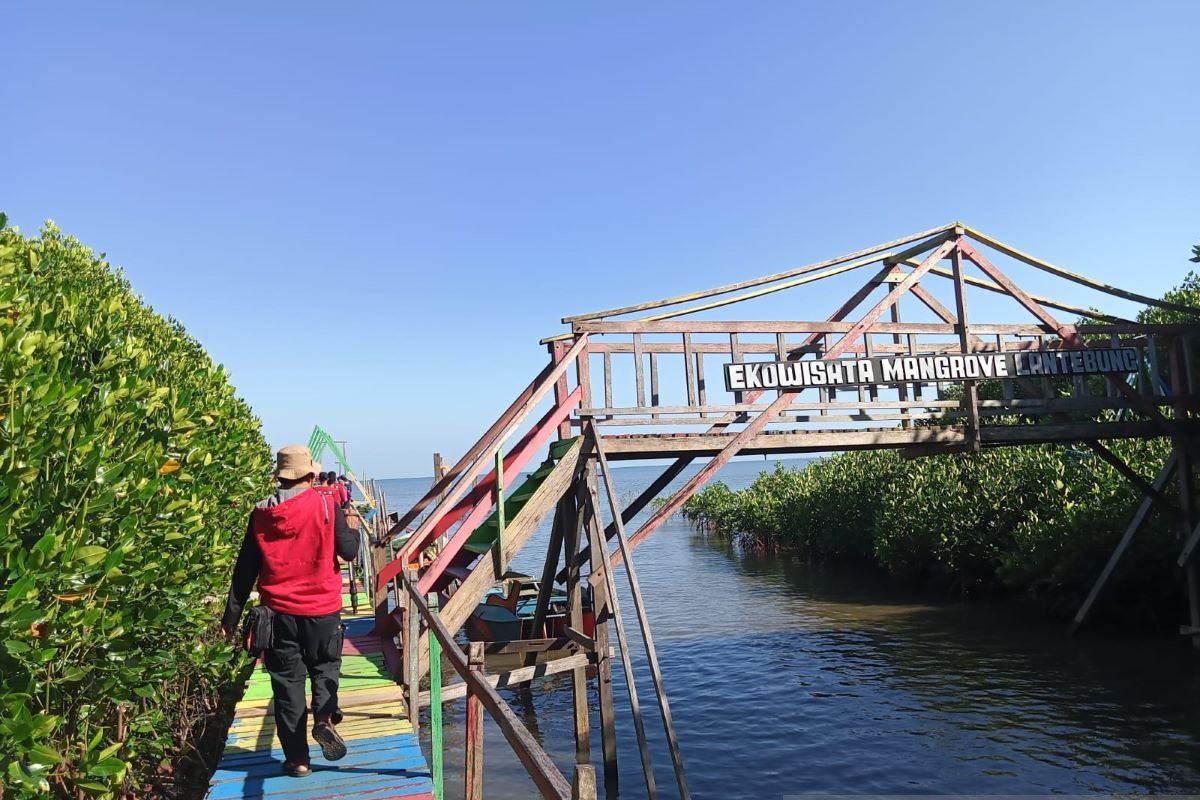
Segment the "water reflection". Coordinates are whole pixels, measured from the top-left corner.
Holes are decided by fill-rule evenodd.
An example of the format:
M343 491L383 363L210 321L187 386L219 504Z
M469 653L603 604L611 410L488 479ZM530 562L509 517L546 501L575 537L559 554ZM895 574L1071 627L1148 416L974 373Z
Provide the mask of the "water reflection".
M1182 641L1094 634L1067 641L1062 623L1019 615L1008 608L941 603L914 594L873 573L812 564L782 555L742 553L721 539L698 533L676 518L636 552L638 570L659 652L693 792L697 798L773 797L806 792L838 794L1200 792L1200 663ZM560 675L539 681L531 690L508 690L505 695L568 775L573 758L570 677ZM669 797L675 784L626 590L621 590L660 792ZM486 732L486 792L492 798L532 797L537 793L490 720ZM645 796L620 669L615 676L622 789L628 797ZM448 792L457 793L461 774L461 701L446 708ZM623 495L647 483L655 472L631 467L613 472ZM753 479L761 464L733 464L722 477L733 486ZM599 739L592 686L593 760L599 762ZM535 539L522 556L544 549Z

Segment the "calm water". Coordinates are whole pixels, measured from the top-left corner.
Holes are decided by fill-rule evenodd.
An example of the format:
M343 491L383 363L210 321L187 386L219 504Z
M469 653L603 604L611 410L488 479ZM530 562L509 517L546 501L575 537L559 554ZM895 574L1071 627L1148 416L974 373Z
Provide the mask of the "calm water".
M1200 793L1200 658L1178 641L1094 633L1067 641L1061 621L1031 622L1002 609L921 600L871 574L808 564L788 557L744 553L674 518L636 552L635 562L658 649L692 792L696 798L768 798L800 793L885 794ZM524 690L503 693L568 776L574 759L569 678L553 675ZM675 797L674 780L623 570L616 575L661 797ZM485 786L488 798L536 797L532 784L490 718L486 723ZM619 658L614 664L622 797L646 797ZM445 706L447 796L461 796L463 702ZM428 479L382 481L392 509L406 509L428 487ZM654 467L614 468L619 495L629 500L658 473ZM548 532L545 525L513 567L539 575ZM765 466L759 460L729 465L720 477L734 488L748 484ZM599 764L598 715L592 681L593 762Z

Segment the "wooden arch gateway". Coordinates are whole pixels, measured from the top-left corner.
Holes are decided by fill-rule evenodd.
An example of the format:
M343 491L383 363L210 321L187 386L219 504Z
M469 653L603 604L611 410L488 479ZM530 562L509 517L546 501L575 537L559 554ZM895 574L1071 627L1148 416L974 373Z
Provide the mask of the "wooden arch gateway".
M533 659L524 673L498 678L507 683L569 669L574 674L576 746L581 765L589 756L585 667L596 669L606 784L617 780L609 639L610 621L620 641L648 795L656 794L611 568L624 561L681 797L689 795L631 553L736 455L804 453L890 448L912 457L1035 443L1084 445L1138 487L1144 499L1076 618L1073 629L1084 621L1119 559L1157 502L1180 520L1180 555L1190 602L1190 621L1180 629L1200 647L1200 590L1192 557L1200 538L1200 518L1194 502L1194 463L1199 456L1196 336L1200 335L1200 310L1113 287L1038 259L962 223L956 222L825 261L691 294L563 318L570 332L546 339L551 361L474 445L390 530L396 554L377 552L377 628L402 635L396 670L417 706L416 686L427 671L430 633L447 647L485 594L504 576L508 562L552 511L554 521L533 622L541 630L554 581L565 583L570 623L565 636L526 646L501 643ZM866 273L865 282L821 321L705 319L706 313L855 271ZM1185 324L1145 324L1024 291L995 262L1034 269L1123 300L1174 312ZM1109 439L1170 437L1173 452L1157 475L1139 475L1105 445ZM673 459L645 491L622 508L605 466L608 461ZM569 786L537 748L500 724L544 795L565 797ZM991 324L970 319L968 300L986 292L1006 296L1023 310L1024 319ZM595 633L583 634L580 598L587 583L594 593ZM627 536L625 527L670 485L675 491ZM568 649L567 657L540 665L530 653ZM907 307L936 322L904 322ZM606 526L598 487L602 479L610 509ZM686 468L699 458L704 463L675 488ZM549 443L551 455L535 470L533 460ZM428 598L441 603L435 623L429 615Z

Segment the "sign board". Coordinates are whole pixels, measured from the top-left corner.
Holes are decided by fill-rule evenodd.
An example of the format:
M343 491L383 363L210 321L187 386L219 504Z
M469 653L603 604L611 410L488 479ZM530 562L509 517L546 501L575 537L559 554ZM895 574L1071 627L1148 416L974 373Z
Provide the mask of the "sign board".
M726 388L731 392L764 389L798 389L812 387L853 386L910 382L926 383L1022 377L1067 376L1137 372L1140 365L1136 348L1090 348L1079 350L1048 350L1006 351L987 353L958 353L820 360L811 359L777 362L747 362L726 364L724 368Z

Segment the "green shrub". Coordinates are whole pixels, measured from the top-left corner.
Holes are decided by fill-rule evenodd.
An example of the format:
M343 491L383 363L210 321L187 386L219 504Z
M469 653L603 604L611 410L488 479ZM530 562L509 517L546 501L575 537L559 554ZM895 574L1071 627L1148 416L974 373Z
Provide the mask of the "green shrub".
M739 492L717 483L694 496L683 506L685 516L753 544L784 547L816 559L873 563L898 576L969 592L975 585L996 586L1037 596L1075 598L1090 588L1142 498L1127 480L1089 451L1041 445L987 450L979 454L943 455L905 461L892 451L842 453L793 471L778 465ZM1106 596L1139 595L1140 613L1171 604L1175 533L1171 520L1153 516L1122 561ZM1158 473L1171 447L1169 439L1112 442L1109 447L1143 476Z
M0 791L5 798L45 795L107 797L125 792L146 797L148 780L169 769L169 761L231 673L232 650L214 635L215 621L249 503L266 492L270 454L250 407L236 397L225 373L177 321L162 319L133 294L127 281L96 254L49 224L37 238L24 237L0 221L0 619Z

